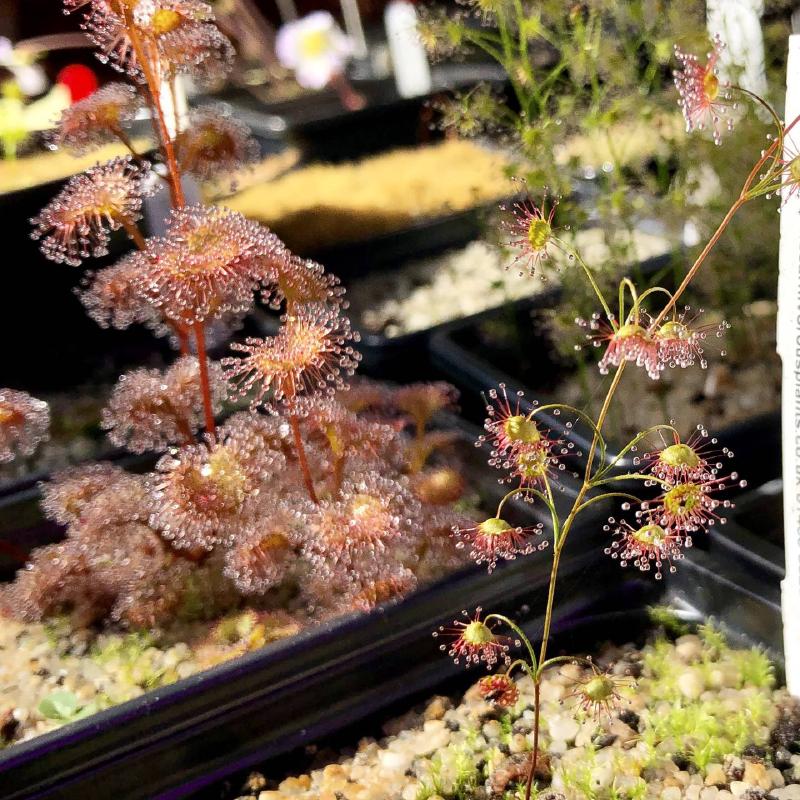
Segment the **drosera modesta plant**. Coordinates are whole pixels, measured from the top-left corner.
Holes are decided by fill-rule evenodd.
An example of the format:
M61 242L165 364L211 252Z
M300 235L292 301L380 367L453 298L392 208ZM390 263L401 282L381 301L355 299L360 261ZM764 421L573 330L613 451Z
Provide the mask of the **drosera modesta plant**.
M493 569L498 561L532 553L533 532L514 527L503 516L504 505L513 497L544 505L551 517L551 572L538 653L521 628L508 617L479 610L433 635L449 639L440 646L458 663L504 668L479 682L482 696L504 707L517 701L514 673L526 674L534 683L533 741L527 772L525 799L531 799L538 762L542 677L545 671L566 661L582 666L584 676L574 688L586 713L607 713L619 700L619 677L600 672L590 659L548 656L561 556L576 519L595 502L621 500L621 518L610 518L604 529L611 535L605 554L659 578L672 571L696 536L725 521L724 513L732 504L723 491L747 485L735 472L726 473L725 461L732 456L701 424L686 438L673 422L656 425L639 433L611 459L602 432L613 402L630 402L621 388L624 372L632 364L657 381L665 371L706 367L702 344L709 335L722 336L729 324L706 326L690 311L677 305L738 210L753 199L797 191L799 167L783 155L783 137L799 120L784 123L768 103L748 91L723 82L716 72L722 42L716 38L706 62L676 50L680 68L674 76L688 130L709 130L716 144L723 143L723 127L732 132L736 100L752 99L768 110L776 130L745 178L740 193L674 292L658 285L641 291L629 277L620 281L616 311L598 287L591 270L577 252L567 252L591 284L600 307L591 321L578 320L595 346L605 348L597 364L601 374L612 374L600 411L592 417L573 407L555 403L523 411L522 394L510 399L504 386L490 390L483 442L491 448L489 463L503 471L511 486L492 517L470 528L454 527L454 537L469 546L472 559ZM541 422L544 410L581 421L592 432L584 473L570 511L561 514L553 501L564 458L572 453L572 443L554 439ZM565 246L554 233L552 212L530 202L516 213L509 227L527 265L535 268L548 256L548 248ZM652 489L646 499L616 488L622 481ZM633 453L634 471L621 472L621 460ZM513 658L511 647L523 647L522 657ZM574 420L565 424L567 440Z
M473 520L455 507L465 489L447 432L429 430L432 416L456 403L454 390L439 383L396 388L367 383L348 386L360 359L339 280L316 263L295 256L270 230L226 208L187 203L181 179L186 173L204 179L239 168L257 157L258 147L243 125L213 109L195 109L183 126L164 109L178 75L202 82L223 78L232 58L232 46L216 27L211 6L199 0L65 0L66 13L83 12L83 28L106 61L131 81L110 84L64 112L50 142L81 154L116 138L131 152L74 178L33 221L33 235L49 259L78 267L86 258L107 255L112 235L127 235L134 249L115 264L85 276L78 297L102 328L141 324L172 340L181 355L165 370L137 368L120 377L100 420L114 445L157 456L154 470L136 475L108 462L65 470L43 486L43 511L67 530L63 541L35 550L13 583L0 587L0 611L28 623L67 614L75 627L96 624L148 629L187 619L217 618L246 604L252 615L268 614L277 597L293 596L310 620L376 607L466 560L449 534L454 523L466 528ZM3 389L0 393L0 462L30 455L47 436L48 406L20 391ZM206 352L210 330L236 329L258 298L283 314L277 335L231 344L231 356L213 362ZM168 192L171 206L161 235L146 236L140 225L144 198L159 190ZM150 111L157 151L146 159L134 149L127 128L141 107ZM231 396L250 408L220 419Z

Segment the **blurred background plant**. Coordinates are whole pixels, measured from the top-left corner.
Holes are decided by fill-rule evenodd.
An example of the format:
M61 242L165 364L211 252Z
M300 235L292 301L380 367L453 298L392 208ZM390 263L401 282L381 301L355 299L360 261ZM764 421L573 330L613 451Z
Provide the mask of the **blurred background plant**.
M435 58L490 57L504 69L510 88L505 95L481 86L440 104L442 124L452 135L489 139L518 155L512 171L538 193L543 186L560 199L554 223L563 238L574 240L575 231L594 225L602 228L608 255L595 269L599 285L607 291L640 260L634 230L656 230L672 242L674 275L681 275L719 219L723 201L734 190L743 153L765 143L769 122L751 114L737 123L739 133L722 152L707 136L686 137L669 67L674 44L700 54L711 46L705 31L706 4L697 0L634 0L622 4L605 0L526 3L521 0L462 0L457 14L442 5L426 8L421 37ZM695 305L710 304L724 318L744 318L728 348L734 362L769 350L774 323L778 217L773 204L753 204L735 221L690 299ZM594 295L578 270L560 266L563 300L545 315L553 330L552 343L567 361L582 360L575 347L581 341L574 325L575 315L587 316L593 311ZM781 87L784 62L782 43L790 30L779 3L767 4L763 26L768 84ZM748 259L740 258L744 236L748 237ZM652 278L654 283L671 278L663 273ZM763 232L754 243L752 230Z

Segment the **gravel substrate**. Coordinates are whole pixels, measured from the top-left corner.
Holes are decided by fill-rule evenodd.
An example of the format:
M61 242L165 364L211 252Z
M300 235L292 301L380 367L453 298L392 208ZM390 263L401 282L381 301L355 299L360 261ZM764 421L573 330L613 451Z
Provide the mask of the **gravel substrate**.
M515 261L516 255L484 241L475 241L462 248L434 257L411 262L391 271L381 271L350 283L348 294L352 316L359 330L395 337L497 307L514 300L535 295L552 284L531 276ZM609 257L600 229L590 229L577 233L576 246L589 265L601 263ZM662 237L637 231L634 242L638 258L643 259L661 255L668 251L669 245ZM559 279L553 265L541 270L551 282ZM552 264L558 265L566 260L557 253Z
M543 682L539 798L575 800L733 800L800 800L800 703L773 687L772 668L759 650L730 650L716 631L701 629L702 636L688 634L671 643L662 639L640 651L632 646L606 649L596 663L619 678L621 701L610 714L597 716L582 709L580 683L590 672L572 663L549 670ZM362 739L356 748L306 774L273 783L259 773L250 774L239 800L273 800L309 798L316 800L516 800L525 796L520 786L532 747L533 685L527 677L518 681L520 699L508 712L487 703L473 684L457 705L445 697L434 697L428 704L384 725L385 739Z
M55 620L46 624L26 624L0 617L0 747L26 740L98 711L131 699L207 668L296 633L309 621L299 613L241 611L214 623L203 622L178 626L168 632L99 632L87 629L72 630L67 620Z
M301 255L346 242L358 241L402 229L421 220L426 220L481 206L514 193L515 188L506 176L510 161L506 156L468 141L449 140L417 148L400 148L352 162L332 164L314 163L289 172L275 180L252 186L224 200L224 206L265 224L279 236L289 248Z

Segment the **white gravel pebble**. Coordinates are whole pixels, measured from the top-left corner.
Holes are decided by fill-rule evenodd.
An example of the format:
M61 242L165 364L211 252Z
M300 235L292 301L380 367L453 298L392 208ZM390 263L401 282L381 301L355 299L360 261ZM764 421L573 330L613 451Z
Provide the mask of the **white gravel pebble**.
M580 729L580 724L572 717L564 715L555 717L547 721L548 728L551 738L558 740L564 740L564 742L573 742L575 739Z
M704 690L705 686L701 673L697 669L691 668L684 671L678 678L678 687L683 695L689 699L696 699L700 697Z

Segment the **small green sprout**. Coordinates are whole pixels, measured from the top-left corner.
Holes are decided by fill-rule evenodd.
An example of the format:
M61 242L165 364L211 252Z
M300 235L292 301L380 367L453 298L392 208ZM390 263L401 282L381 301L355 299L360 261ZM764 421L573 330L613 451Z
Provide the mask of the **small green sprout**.
M99 710L97 702L82 703L73 692L66 690L57 690L47 695L40 703L37 710L46 718L64 724L78 720L95 713Z
M452 790L448 795L455 800L471 800L478 785L480 774L477 768L475 755L471 748L462 745L458 749L455 760L456 768L456 777L454 781Z
M444 795L444 788L442 776L442 768L441 755L437 753L431 758L430 765L430 773L427 780L423 781L422 785L417 794L416 800L429 800L437 795Z
M507 713L499 720L502 730L500 739L504 744L509 745L513 735L513 719L511 713Z

